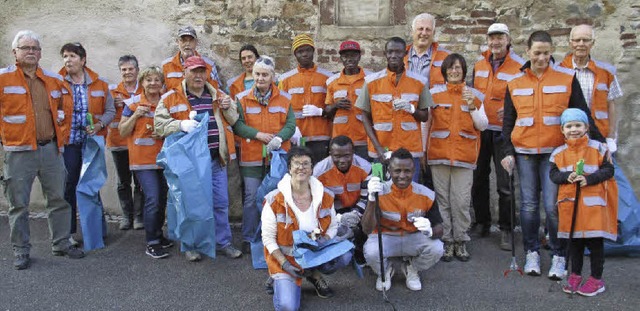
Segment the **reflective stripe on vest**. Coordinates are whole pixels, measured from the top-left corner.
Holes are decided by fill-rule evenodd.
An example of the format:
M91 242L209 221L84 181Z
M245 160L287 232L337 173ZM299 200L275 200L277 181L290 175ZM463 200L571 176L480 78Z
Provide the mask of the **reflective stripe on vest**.
M7 115L3 116L3 121L7 123L14 124L21 124L26 123L26 119L27 119L26 115Z

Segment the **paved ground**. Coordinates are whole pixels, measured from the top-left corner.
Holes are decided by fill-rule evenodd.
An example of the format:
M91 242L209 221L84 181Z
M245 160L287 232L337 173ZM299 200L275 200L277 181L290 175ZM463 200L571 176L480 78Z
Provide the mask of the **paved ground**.
M46 219L31 219L33 267L24 271L15 271L12 266L13 259L9 240L7 218L0 216L0 310L268 310L272 309L271 297L264 293L262 285L266 275L265 270L252 270L249 256L234 260L222 257L197 263L189 263L174 247L168 259L154 260L144 254L144 236L142 231L118 231L115 223L110 224L110 232L105 249L91 252L85 259L73 260L51 256ZM607 258L604 274L608 289L604 294L590 298L576 296L572 299L562 292L558 284L543 277L517 276L503 277L502 273L510 261L510 253L498 250L498 233L489 238L481 239L474 237L469 249L473 257L470 262L439 263L429 271L422 273L423 287L422 292L412 292L405 288L403 276L396 276L388 296L398 310L507 310L522 309L555 310L637 310L640 303L640 258ZM390 305L383 303L380 293L374 290L375 276L367 269L364 279L356 279L353 271L349 268L327 278L337 294L334 298L325 300L317 297L310 284L303 283L303 310L391 310ZM548 269L549 259L543 255L543 271ZM518 254L521 264L523 255Z

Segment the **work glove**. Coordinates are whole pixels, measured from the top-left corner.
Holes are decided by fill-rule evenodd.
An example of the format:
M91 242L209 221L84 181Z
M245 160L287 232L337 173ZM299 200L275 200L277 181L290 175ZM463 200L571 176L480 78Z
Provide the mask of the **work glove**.
M422 217L414 217L412 221L413 221L413 225L420 231L428 237L431 237L433 233L432 230L431 224L428 218Z
M300 141L302 137L302 135L299 128L298 129L297 125L295 131L293 135L290 139L291 143L298 146L300 145Z
M188 133L192 132L197 126L198 124L198 122L194 120L182 120L180 123L180 127L181 131Z
M353 230L343 224L342 224L338 226L336 235L335 240L338 241L348 240L354 236Z
M371 201L375 201L375 193L381 192L383 189L383 185L381 182L379 177L372 177L369 181L367 185L368 193L368 200Z
M340 222L341 225L351 228L356 228L360 222L361 218L360 214L357 210L353 210L353 211L346 213L342 214L339 222Z
M386 151L383 155L385 160L389 160L391 158L392 152L390 151Z
M285 260L281 266L282 269L286 272L295 277L301 278L302 276L302 270L299 268L294 266L287 260Z
M279 149L281 146L282 142L282 138L276 136L266 145L268 152Z
M190 120L194 120L197 114L197 111L190 111L189 114L189 118Z
M304 105L303 108L302 113L303 111L303 117L307 117L322 116L323 109L313 105L307 104L309 105Z
M396 110L403 110L411 114L415 113L415 107L409 101L401 99L395 99L393 102L393 109Z
M616 139L612 138L606 138L607 147L608 147L610 154L612 154L616 152L617 150L617 144Z
M501 163L502 167L506 170L509 175L512 175L513 170L515 166L515 160L513 156L510 155L505 157L501 160Z
M63 110L57 110L57 122L59 123L63 121L65 117L65 114Z

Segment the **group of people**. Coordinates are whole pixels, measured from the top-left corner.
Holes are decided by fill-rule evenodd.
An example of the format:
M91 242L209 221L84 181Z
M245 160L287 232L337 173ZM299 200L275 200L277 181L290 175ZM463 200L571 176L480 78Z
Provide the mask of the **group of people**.
M552 280L566 277L566 242L574 208L581 208L573 236L580 239L573 248L568 290L590 296L603 291L603 238L615 239L615 222L606 221L615 211L612 154L616 149L615 99L623 96L613 66L593 59L589 53L596 39L591 25L574 26L570 35L571 52L561 63L552 59L553 41L547 31L533 31L526 44L527 61L513 52L508 25L495 22L487 30L487 50L473 64L471 77L467 77L468 63L462 55L445 50L435 41L436 19L425 12L412 20L412 45L395 36L385 44L386 68L373 73L359 66L362 51L358 42L345 40L338 49L344 69L335 74L314 64L315 43L309 34L295 36L291 49L299 66L277 77L274 60L248 44L238 51L244 72L222 85L214 62L196 52L198 35L191 26L180 28L176 40L179 51L160 66L140 70L135 55L124 55L117 61L123 81L111 86L87 67L87 53L80 43L65 44L60 51L66 65L57 74L39 68L40 38L31 31L19 31L12 44L16 65L0 70L0 106L2 141L5 152L4 186L11 206L9 212L15 269L25 269L30 265L28 211L30 186L37 175L45 192L53 253L79 259L85 254L72 244L76 225L75 192L82 161L82 147L88 135L105 135L118 175L118 194L123 212L120 229L145 229L148 256L164 259L173 243L163 235L168 185L156 159L165 137L177 132L192 133L199 123L194 116L208 112L207 144L210 151L217 251L233 259L249 251L260 225L276 310L298 310L302 277L313 283L320 298L334 295L323 276L354 261L369 265L377 275L376 290L389 290L396 268L404 273L409 290L422 289L419 273L442 261L468 261L472 204L482 237L490 233L489 175L494 161L499 199L500 248L510 250L513 229L510 186L516 169L521 181L520 220L526 257L524 271L530 275L540 275L539 200L545 208L552 262L548 275ZM348 233L356 249L312 269L302 269L293 256L293 231L308 231L321 244ZM228 216L227 164L237 158L243 182L242 250L232 245ZM288 172L268 196L257 199L256 193L267 171L269 152L280 149L288 151ZM582 285L581 276L583 247L591 249L591 277ZM384 164L386 174L373 177L371 161ZM584 188L582 200L574 205L572 193L577 185ZM585 159L584 175L576 173L576 161ZM200 261L199 252L187 251L187 260ZM265 201L262 213L256 208L256 200ZM379 236L384 256L381 263Z

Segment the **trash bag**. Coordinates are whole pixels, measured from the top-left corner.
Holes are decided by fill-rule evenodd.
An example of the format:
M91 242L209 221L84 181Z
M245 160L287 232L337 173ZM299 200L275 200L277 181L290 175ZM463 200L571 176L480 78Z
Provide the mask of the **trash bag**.
M107 230L106 222L104 218L104 212L103 205L100 198L100 190L105 183L107 178L107 172L105 158L105 142L103 136L93 135L88 135L82 150L82 165L79 180L76 189L76 194L77 204L83 238L83 247L85 251L102 248L104 247L103 237L106 236Z
M211 179L212 172L211 161L207 140L209 113L196 115L195 120L200 123L192 133L177 132L166 137L162 148L155 163L164 169L164 175L168 183L167 223L170 238L181 241L181 251L196 251L215 259L215 225L213 209L213 195Z
M311 239L308 235L309 233L302 230L297 230L293 232L294 245L293 254L296 261L300 266L301 268L305 269L319 266L341 256L346 253L351 251L355 247L353 243L345 239L339 239L333 238L320 245L316 241Z
M616 241L605 240L604 251L606 256L616 255L620 256L623 255L635 257L640 256L640 204L636 197L633 189L621 168L620 168L614 160L615 173L614 177L617 183L619 199L618 202L618 236Z
M264 198L268 193L276 189L278 183L287 172L287 151L280 149L271 151L270 169L268 174L266 175L256 193L256 208L261 212L263 208ZM252 262L254 269L267 269L266 260L264 256L264 247L262 242L261 229L261 223L259 223L254 239L251 242L251 248Z

